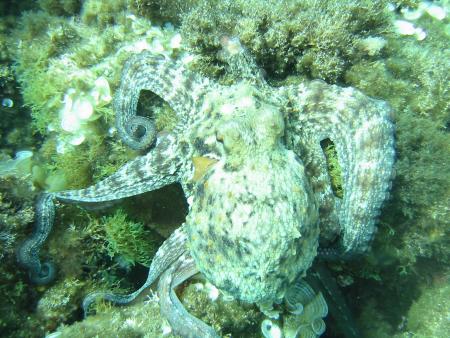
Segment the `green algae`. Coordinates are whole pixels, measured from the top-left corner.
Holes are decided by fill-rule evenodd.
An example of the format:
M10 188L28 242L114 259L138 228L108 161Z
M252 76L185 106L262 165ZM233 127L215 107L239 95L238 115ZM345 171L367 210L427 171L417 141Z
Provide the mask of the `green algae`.
M257 60L258 64L273 78L283 77L294 72L334 82L342 79L346 69L364 56L358 55L356 46L359 41L370 36L383 36L390 26L390 14L387 10L385 1L305 1L202 1L183 17L181 30L192 50L202 56L203 72L223 69L223 65L216 55L220 49L222 37L237 37Z
M163 329L167 330L168 326L161 317L157 302L141 302L137 304L124 307L117 307L105 306L93 316L90 316L86 319L70 326L60 327L57 332L61 338L78 337L123 337L136 338L141 337L150 338L162 336ZM163 337L172 338L178 337L172 334L168 333Z
M422 286L423 291L419 298L414 302L408 312L408 321L406 325L407 330L419 337L446 337L450 329L449 315L450 303L449 292L450 294L450 280L448 275L435 275L431 285L427 284Z
M336 197L343 198L344 191L342 185L342 173L336 151L335 146L329 139L326 139L321 142L321 146L323 150L327 162L328 172L330 177L332 190Z
M102 227L104 227L106 234L108 254L112 257L118 255L130 264L134 264L136 262L148 266L152 258L161 242L156 240L154 235L150 231L145 229L143 224L128 220L125 212L119 209L113 215L102 219Z
M233 300L226 300L213 285L201 281L189 285L184 289L182 294L183 304L189 312L210 325L223 336L232 336L259 337L259 327L264 315L259 312L255 306Z
M39 321L35 316L26 321L22 318L27 318L30 312L34 310L29 304L36 302L39 297L39 293L35 290L28 287L26 273L17 268L15 252L17 247L21 241L28 233L28 225L34 218L33 188L30 182L22 177L19 178L12 176L0 177L0 296L3 301L0 305L0 330L7 336L34 337L44 334Z
M74 15L80 12L81 5L82 1L78 0L37 0L38 4L41 9L50 14L55 15L61 16Z

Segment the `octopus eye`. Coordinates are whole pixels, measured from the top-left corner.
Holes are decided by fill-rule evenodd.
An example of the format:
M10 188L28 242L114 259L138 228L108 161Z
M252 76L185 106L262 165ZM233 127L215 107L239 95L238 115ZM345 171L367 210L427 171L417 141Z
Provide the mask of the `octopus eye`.
M221 143L223 143L223 134L219 133L216 133L216 140Z
M221 125L218 129L216 133L216 140L221 143L223 143L225 149L230 150L235 148L239 145L242 138L242 134L241 133L239 124L232 122L228 122Z

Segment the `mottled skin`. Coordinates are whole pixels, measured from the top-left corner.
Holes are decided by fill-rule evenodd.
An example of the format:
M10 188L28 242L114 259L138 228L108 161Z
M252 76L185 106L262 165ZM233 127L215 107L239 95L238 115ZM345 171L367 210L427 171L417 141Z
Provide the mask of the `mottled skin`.
M367 97L355 89L328 85L320 81L276 88L269 86L245 50L236 41L225 41L221 55L232 73L242 79L232 86L223 86L189 71L182 59L176 62L146 53L135 55L125 65L120 87L115 97L118 130L122 140L134 149L144 149L152 145L146 154L133 160L110 177L86 189L48 194L40 203L41 212L36 227L50 229L53 222L53 200L78 203L106 202L151 191L178 181L185 192L190 208L186 221L160 248L152 262L146 283L133 294L123 296L100 292L89 295L83 303L85 311L94 299L99 296L119 304L125 304L135 299L139 293L159 279L158 288L161 310L176 333L184 337L218 337L213 329L187 313L172 290L183 281L199 271L223 292L242 300L256 303L265 308L283 297L290 284L306 273L316 255L319 244L333 247L333 252L343 255L364 252L368 247L382 202L387 197L394 159L393 126L389 118L389 109L385 103ZM150 90L164 99L176 112L179 121L175 128L156 135L151 121L137 115L136 109L139 93L143 89ZM342 199L335 197L332 191L325 158L319 142L327 138L334 142L342 172L344 194ZM41 269L34 264L35 274ZM32 256L37 257L37 247Z

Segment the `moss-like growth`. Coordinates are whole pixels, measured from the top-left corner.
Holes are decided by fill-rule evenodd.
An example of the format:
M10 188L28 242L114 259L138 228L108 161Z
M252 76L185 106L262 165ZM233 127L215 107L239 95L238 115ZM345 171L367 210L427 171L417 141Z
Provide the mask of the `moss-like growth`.
M189 312L210 325L224 336L230 335L240 337L260 337L260 323L264 316L258 311L254 305L247 304L236 301L226 301L216 288L209 283L199 282L190 285L184 289L181 296L183 304Z
M51 332L54 331L59 323L64 322L73 321L77 318L79 305L81 303L84 292L84 288L85 282L72 278L66 278L51 286L42 294L37 305L37 315L42 322L42 324L47 332Z
M175 126L178 122L178 118L175 111L161 98L155 94L149 91L141 91L141 93L138 105L138 109L141 113L140 114L154 120L156 128L159 131L165 130L170 132Z
M327 164L329 176L331 181L332 190L336 197L343 198L344 191L342 185L342 173L341 168L339 163L335 146L329 139L326 139L321 142L321 146L325 156Z
M202 1L196 0L134 0L131 4L139 15L150 18L153 21L155 21L161 24L166 22L170 22L174 24L179 24L183 18L183 14L187 12L197 4Z
M319 78L332 82L340 81L347 69L362 58L369 58L369 56L358 53L357 45L359 41L371 36L383 36L390 26L390 16L385 1L313 1L269 1L204 1L184 16L181 29L186 40L193 51L200 54L203 58L204 70L210 69L211 65L222 68L220 60L215 56L221 47L221 39L225 36L238 38L257 59L258 64L268 72L271 77L285 76L294 71L307 74L313 78Z
M153 26L148 20L134 16L128 9L129 1L103 1L91 0L83 2L80 10L76 1L59 1L41 0L40 5L44 11L24 13L12 35L14 40L21 41L20 47L14 50L15 72L21 85L25 105L31 108L34 129L46 138L40 155L47 166L40 168L41 178L38 185L47 190L55 190L86 187L93 179L103 177L117 169L133 155L131 151L127 153L117 146L111 137L114 133L114 115L111 105L112 96L119 82L123 63L134 52L144 49L152 49L154 45L158 45L158 53L170 56L180 47L171 45L170 40L176 33L172 27L161 28ZM160 118L159 126L167 127L174 121L170 118ZM59 15L71 15L79 13L80 17L74 16L73 20ZM82 114L87 112L87 117L80 119Z
M36 302L39 296L35 289L29 287L26 273L18 268L15 254L17 247L25 237L29 234L34 217L33 188L30 182L22 177L16 177L10 175L6 177L0 177L0 296L3 301L0 306L0 329L4 337L35 337L44 335L44 329L39 326L39 321L32 313L32 303ZM26 322L22 318L27 318Z
M414 336L421 337L446 337L450 331L449 311L450 307L450 279L449 275L442 274L440 275L435 275L434 280L432 285L427 285L423 286L423 292L419 298L414 303L409 310L407 318L407 327L408 331L413 333Z
M80 11L81 5L81 0L38 0L39 6L45 11L51 14L56 15L72 15L76 14Z
M81 19L84 23L89 24L97 24L100 28L120 22L121 20L120 16L126 15L125 12L128 6L129 1L125 0L110 0L106 1L98 0L86 0L83 5L83 9L81 15Z
M25 104L32 108L35 127L43 134L48 133L48 126L54 123L55 112L60 108L60 103L63 99L64 90L67 86L69 79L65 78L50 63L50 59L61 55L66 49L68 44L79 38L72 25L63 18L55 17L43 12L28 12L23 15L19 24L19 29L15 31L15 39L22 41L21 47L16 52L16 65L15 69L22 87Z
M450 36L445 34L446 21L437 21L426 14L416 22L427 29L427 37L419 43L414 37L392 36L388 41L386 48L387 58L373 62L362 62L350 68L346 75L346 82L363 90L370 95L388 101L393 108L396 125L397 150L396 179L394 183L392 202L384 214L384 220L396 232L387 245L382 247L391 255L396 256L404 267L411 268L419 257L433 258L444 263L450 259L450 251L445 243L449 230L447 202L450 198L450 175L448 158L450 158L450 136L446 129L450 120L450 91L448 87L450 76L447 70L450 68L450 55L447 46L450 41Z
M128 306L121 307L105 306L102 311L98 311L96 315L88 317L84 320L65 327L61 327L56 331L61 334L57 337L65 338L78 337L82 338L95 337L112 337L116 336L121 337L137 338L142 337L162 337L163 331L169 328L164 322L160 315L159 308L156 302L138 302L137 304ZM175 338L175 335L168 333L164 337L171 338Z
M144 228L143 224L128 220L125 212L120 209L115 212L114 216L105 217L102 222L106 233L107 245L107 249L111 257L119 256L126 262L130 264L139 263L148 266L161 241L156 240L154 234L150 231Z

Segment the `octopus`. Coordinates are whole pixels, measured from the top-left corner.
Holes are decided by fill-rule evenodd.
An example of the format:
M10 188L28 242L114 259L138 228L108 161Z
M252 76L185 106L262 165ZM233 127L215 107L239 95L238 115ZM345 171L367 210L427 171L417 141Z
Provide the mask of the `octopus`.
M185 221L161 246L153 258L146 281L140 289L128 295L119 295L108 292L95 292L86 297L83 303L84 310L98 297L120 304L127 304L153 284L157 284L160 309L175 333L183 337L219 337L213 328L187 312L174 291L177 286L199 272L223 293L241 301L256 304L264 311L280 301L306 272L318 255L344 257L363 253L369 248L383 201L388 197L394 162L394 127L390 117L391 111L386 102L368 97L354 88L331 85L319 80L281 86L270 85L245 48L237 41L230 39L224 42L220 55L228 72L239 79L230 85L221 84L191 70L187 58L171 59L145 52L134 55L126 62L114 101L118 134L124 144L143 153L106 179L84 189L45 193L38 199L35 233L19 248L18 259L36 283L48 283L54 276L54 268L50 262L40 262L39 249L51 230L55 213L55 201L86 204L109 202L155 190L174 183L181 185L189 205L189 210ZM149 90L163 99L176 112L177 124L170 130L157 131L151 118L138 115L137 106L141 90ZM341 169L342 194L337 194L333 188L328 159L323 148L324 142L332 143Z

